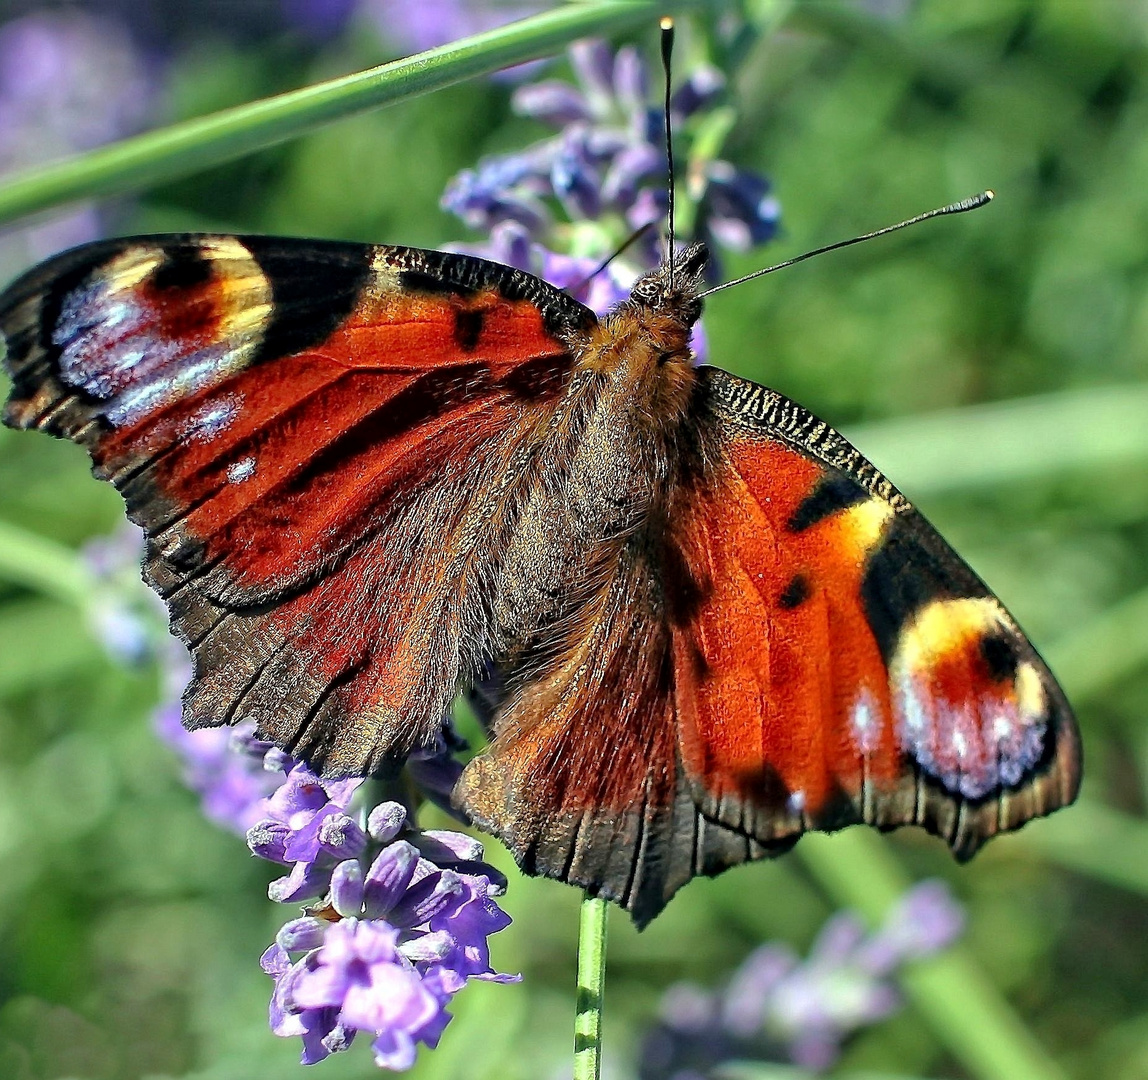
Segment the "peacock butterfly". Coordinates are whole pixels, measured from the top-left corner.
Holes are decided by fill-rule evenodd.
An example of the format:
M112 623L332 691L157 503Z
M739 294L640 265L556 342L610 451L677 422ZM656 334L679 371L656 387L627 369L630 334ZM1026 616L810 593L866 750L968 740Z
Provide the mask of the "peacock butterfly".
M221 235L170 235L99 241L62 254L24 275L0 297L12 390L3 421L80 442L148 535L144 571L196 661L183 712L189 728L253 720L261 734L329 776L385 772L434 738L457 690L473 686L494 732L489 749L469 764L454 794L459 806L508 845L525 871L575 883L620 903L643 925L692 877L788 850L806 829L917 824L943 837L962 860L989 838L1072 801L1080 779L1079 737L1066 699L1050 672L1000 602L887 479L836 431L781 394L694 360L689 349L706 249L696 244L636 283L629 299L603 318L529 273L469 256L389 246Z
M690 878L789 850L806 830L915 824L943 837L962 860L990 838L1073 801L1080 783L1080 738L1061 688L1001 603L887 479L836 431L784 396L712 366L695 366L689 339L702 310L703 244L676 251L671 182L668 263L636 281L629 298L601 319L570 295L518 269L463 254L311 240L186 234L98 241L59 255L27 273L0 295L0 319L13 386L3 420L84 444L96 475L115 484L147 538L144 571L195 661L183 708L189 729L253 720L258 733L329 777L386 773L435 739L456 692L468 689L493 734L489 749L466 766L454 802L508 845L523 871L574 883L622 905L644 926ZM662 20L668 155L669 71L673 24ZM991 192L871 234L984 204Z

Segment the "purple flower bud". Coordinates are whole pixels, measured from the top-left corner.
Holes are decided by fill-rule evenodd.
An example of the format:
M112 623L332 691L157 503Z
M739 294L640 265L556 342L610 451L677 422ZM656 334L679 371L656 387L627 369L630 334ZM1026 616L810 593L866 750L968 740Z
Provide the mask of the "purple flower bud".
M461 895L465 887L459 875L449 870L434 872L414 882L402 897L392 906L387 918L399 927L415 927L427 924L451 905L452 900Z
M454 936L446 931L435 931L419 935L399 945L399 951L413 963L425 963L440 962L446 959L457 947Z
M732 249L743 251L770 238L776 233L780 215L779 202L771 195L768 181L755 174L737 169L725 161L709 162L706 170L707 186L702 202L706 229L721 244Z
M613 91L614 58L608 45L601 40L585 40L574 43L569 50L570 61L579 82L585 91L593 115L601 119L610 113Z
M598 216L600 209L600 194L601 180L589 157L583 134L579 129L571 129L563 140L562 147L552 163L551 180L556 196L561 200L570 217L592 219Z
M271 900L281 903L292 903L315 899L322 895L328 887L330 882L331 868L324 868L308 862L296 862L289 874L270 883L268 887L268 895Z
M638 195L639 186L652 177L665 175L666 162L664 152L644 143L625 147L614 158L606 174L602 185L601 196L605 204L623 209L633 204Z
M442 809L457 819L467 823L466 815L451 804L451 794L463 770L463 764L455 758L450 751L432 754L413 754L407 761L408 773L420 792ZM508 260L499 260L511 265L516 265ZM504 223L508 228L512 223Z
M319 947L323 942L326 931L331 924L325 920L309 916L291 920L282 927L276 936L276 944L283 953L306 951Z
M332 872L330 887L330 902L337 912L344 917L358 916L362 914L364 895L364 878L361 864L356 860L349 860L339 864Z
M264 819L249 829L246 838L249 849L256 855L269 861L285 864L290 861L286 858L286 841L291 832L287 826L272 819Z
M289 754L272 745L263 756L263 766L266 771L288 773L296 766L297 762Z
M389 845L380 852L369 869L364 882L364 909L368 918L384 917L402 897L412 882L419 860L419 854L416 848L404 841L398 841Z
M416 842L420 851L425 858L440 865L453 861L478 861L482 859L484 852L483 844L475 838L459 832L446 830L424 830L419 833Z
M367 830L372 839L384 844L389 843L400 832L407 820L407 810L400 802L388 801L379 804L373 808L368 816Z
M779 944L768 944L757 949L744 961L731 978L726 992L722 995L721 1010L722 1023L729 1031L742 1038L752 1038L759 1029L769 1007L770 1000L783 980L795 969L799 962L797 955L787 946Z
M671 101L671 113L678 117L685 118L712 105L725 89L726 81L724 74L718 69L710 65L702 65L694 70L689 77L673 94Z
M367 835L353 819L344 814L337 812L323 818L317 833L318 844L324 852L336 859L354 859L365 850L368 840Z
M964 914L944 882L937 880L928 880L918 884L905 893L890 912L881 928L859 952L859 961L875 975L885 975L901 964L941 951L957 940L964 928Z
M668 208L668 198L664 190L651 188L642 188L637 195L626 212L627 223L634 229L664 221L666 212Z
M614 59L613 84L612 89L621 107L627 114L644 116L647 109L648 88L646 68L636 49L631 46L625 46L618 51Z

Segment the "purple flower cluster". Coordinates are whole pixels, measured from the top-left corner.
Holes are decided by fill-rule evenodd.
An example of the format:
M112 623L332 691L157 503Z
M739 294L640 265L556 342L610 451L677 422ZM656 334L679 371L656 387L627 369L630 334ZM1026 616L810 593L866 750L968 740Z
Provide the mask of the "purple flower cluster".
M936 953L951 944L963 930L964 914L943 883L928 880L908 891L877 931L869 934L858 917L845 911L827 921L804 962L787 945L771 943L754 950L721 991L706 991L691 984L676 984L664 996L661 1019L644 1040L639 1071L640 1080L704 1080L732 1061L789 1062L811 1071L825 1071L836 1061L844 1040L861 1028L885 1018L898 1009L901 1000L892 980L901 965Z
M159 602L137 581L143 534L131 527L88 545L82 556L95 581L94 623L114 657L134 662L151 657L159 662L165 685L164 701L155 714L156 731L180 758L186 783L200 796L206 817L246 837L251 852L287 870L268 887L272 901L307 905L308 914L287 922L261 962L275 983L270 1010L271 1027L276 1035L302 1037L304 1063L310 1064L349 1046L359 1031L370 1035L376 1064L391 1070L411 1067L419 1042L433 1048L450 1019L445 1006L471 979L506 982L517 978L492 971L487 938L511 922L493 900L505 890L505 877L483 861L483 846L471 837L454 831L418 830L407 807L388 798L371 805L375 785L362 779L325 780L268 742L258 739L252 725L186 731L180 722L180 698L192 671L185 648L162 634ZM446 807L461 767L454 754L466 746L446 721L436 746L412 755L406 773L420 793Z
M614 53L602 42L582 42L568 51L578 85L552 79L519 87L512 98L515 110L557 129L557 134L518 152L491 157L454 177L444 194L441 204L472 228L489 233L488 243L467 249L533 272L570 291L600 313L622 298L637 275L660 261L660 245L654 227L610 268L605 281L586 281L595 266L632 232L661 223L667 210L666 156L661 108L651 103L647 68L636 50L628 47ZM740 251L774 236L780 210L764 178L719 159L692 156L686 143L686 195L692 203L695 236ZM714 67L700 67L673 94L670 119L677 130L715 104L725 91L725 77Z
M346 811L362 780L324 782L300 764L266 804L270 814L250 829L247 842L255 854L293 867L289 874L270 885L270 897L282 902L315 901L309 914L287 922L261 961L275 982L270 1011L271 1028L277 1035L303 1037L303 1064L311 1064L349 1047L358 1032L370 1034L376 1064L389 1069L408 1069L414 1062L418 1042L433 1048L450 1019L445 1005L471 979L507 982L517 978L492 971L487 938L511 923L492 898L505 888L500 874L482 862L482 845L462 833L413 829L406 808L397 802L383 801L371 810L364 827Z

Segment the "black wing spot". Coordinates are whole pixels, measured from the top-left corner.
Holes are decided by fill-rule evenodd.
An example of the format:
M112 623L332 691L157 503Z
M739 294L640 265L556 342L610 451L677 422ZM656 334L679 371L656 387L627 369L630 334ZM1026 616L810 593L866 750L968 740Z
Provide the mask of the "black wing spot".
M791 532L800 532L837 513L852 506L866 501L872 497L861 485L847 475L828 476L817 485L813 492L800 503L786 525Z
M981 654L993 679L997 681L1003 681L1015 678L1019 662L1013 642L1001 634L989 634L982 638L979 645Z
M265 331L256 363L299 353L326 340L354 310L370 273L370 247L363 245L306 241L289 241L260 237L242 237L243 241L271 285L273 303L271 321Z
M463 352L471 352L476 348L479 342L485 322L486 317L484 312L480 310L461 310L454 313L453 339Z
M991 591L917 513L913 512L897 516L879 549L869 559L861 589L868 621L886 664L891 663L902 628L923 608L932 601L956 598L980 598L992 595Z
M794 609L810 597L811 588L808 580L804 574L798 573L792 578L779 598L780 606L784 609Z
M211 259L205 255L201 249L189 246L183 246L167 250L163 261L150 277L149 284L152 289L158 291L190 290L208 283L212 279L213 271Z

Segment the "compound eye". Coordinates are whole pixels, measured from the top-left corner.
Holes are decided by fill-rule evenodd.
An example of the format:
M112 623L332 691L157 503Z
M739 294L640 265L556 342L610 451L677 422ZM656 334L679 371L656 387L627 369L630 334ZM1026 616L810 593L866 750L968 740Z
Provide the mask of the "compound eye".
M631 291L631 298L641 304L648 306L654 306L662 292L661 285L656 279L647 277L641 279L635 283Z

